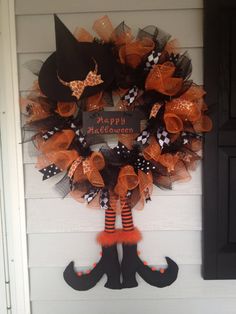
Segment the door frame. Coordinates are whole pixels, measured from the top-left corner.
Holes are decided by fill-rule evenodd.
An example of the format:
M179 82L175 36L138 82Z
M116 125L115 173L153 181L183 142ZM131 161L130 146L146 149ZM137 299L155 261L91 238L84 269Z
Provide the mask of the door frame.
M5 259L5 280L8 287L9 294L8 307L6 313L19 314L30 314L29 280L28 267L27 244L26 221L26 217L24 193L24 177L22 151L21 136L21 124L19 102L16 37L15 22L15 11L14 0L0 0L0 65L1 69L0 86L0 98L1 146L3 149L1 153L2 161L2 208L2 219L5 230L2 237L4 241L6 249L4 253ZM6 296L0 296L2 298L6 298Z

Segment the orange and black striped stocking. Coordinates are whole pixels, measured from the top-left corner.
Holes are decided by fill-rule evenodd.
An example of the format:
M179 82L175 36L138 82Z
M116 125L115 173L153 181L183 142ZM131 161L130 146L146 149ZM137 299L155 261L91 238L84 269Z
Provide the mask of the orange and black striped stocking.
M134 229L133 220L131 209L129 203L129 199L128 201L127 197L123 197L120 199L122 211L121 213L122 221L123 230L126 231L132 231Z
M113 233L115 230L116 213L115 212L110 206L105 212L105 231L109 233Z

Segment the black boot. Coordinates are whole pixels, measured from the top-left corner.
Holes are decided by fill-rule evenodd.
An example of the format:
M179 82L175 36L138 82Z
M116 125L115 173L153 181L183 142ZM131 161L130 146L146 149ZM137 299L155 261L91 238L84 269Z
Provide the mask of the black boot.
M85 274L81 274L80 276L75 272L74 267L74 262L69 263L65 270L63 275L65 280L73 289L83 291L93 288L102 277L105 273L107 276L107 281L104 287L111 289L121 289L120 276L121 271L119 262L118 257L117 249L116 245L106 247L102 247L102 257L93 269L89 273Z
M153 270L142 262L137 253L137 244L133 245L123 245L123 259L121 265L122 276L123 278L122 288L130 288L138 286L136 278L136 272L149 284L153 286L162 288L170 285L176 280L178 273L178 267L176 263L172 260L166 256L167 265L168 263L168 268L161 272L157 270Z

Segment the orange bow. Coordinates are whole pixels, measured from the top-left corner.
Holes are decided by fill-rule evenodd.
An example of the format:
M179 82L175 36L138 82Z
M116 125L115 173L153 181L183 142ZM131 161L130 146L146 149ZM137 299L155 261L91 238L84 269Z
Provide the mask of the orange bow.
M93 186L102 188L103 186L104 188L104 182L102 177L99 171L103 169L105 165L105 161L103 155L99 152L93 152L90 157L87 158L83 160L81 157L77 158L71 166L70 171L69 169L68 175L71 179L73 177L74 181L76 182L80 182L87 179Z
M67 82L63 80L58 76L58 80L64 85L68 87L73 91L72 96L74 96L78 99L80 98L86 86L95 86L100 84L104 82L101 78L101 75L97 75L97 64L95 64L95 68L94 71L90 71L87 75L84 81L76 80L68 82Z
M48 153L38 156L37 161L36 167L40 169L41 169L50 165L50 164L54 164L60 169L64 171L68 169L73 162L78 156L78 153L74 150L60 150L62 151L57 151Z

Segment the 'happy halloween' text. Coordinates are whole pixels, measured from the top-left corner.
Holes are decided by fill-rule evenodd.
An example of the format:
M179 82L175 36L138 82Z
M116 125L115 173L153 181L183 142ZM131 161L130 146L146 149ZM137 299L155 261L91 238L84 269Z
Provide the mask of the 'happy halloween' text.
M140 115L136 114L136 112L128 113L121 112L117 111L103 111L101 112L92 113L90 112L85 112L83 115L83 128L84 132L88 135L97 135L102 134L100 135L111 134L130 134L135 133L140 131Z

